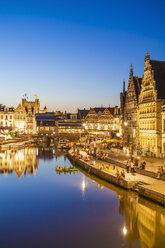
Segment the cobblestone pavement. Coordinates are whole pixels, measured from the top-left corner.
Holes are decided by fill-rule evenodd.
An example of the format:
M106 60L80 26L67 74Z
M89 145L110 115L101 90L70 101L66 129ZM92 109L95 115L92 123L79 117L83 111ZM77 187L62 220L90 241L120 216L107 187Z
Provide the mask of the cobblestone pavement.
M151 172L156 172L156 170L157 170L159 166L163 166L165 170L165 159L157 158L145 158L147 157L144 158L146 162L146 170L153 171ZM126 163L127 161L130 157L126 155L120 150L116 150L116 152L105 149L104 152L105 152L109 154L109 158L113 159L119 162L127 164ZM142 157L139 161L139 164L143 159Z
M127 173L125 169L124 168L125 174L125 179L129 181L136 181L141 182L147 185L144 185L144 187L148 188L158 193L164 194L165 196L165 181L162 181L155 178L153 178L146 176L135 173ZM108 169L102 169L107 172L108 172L113 175L117 174L116 173L117 168L118 169L120 173L123 169L123 168L116 166L113 165L107 162L103 162L99 160L95 160L95 167L98 168L99 168L99 166L103 164L109 167Z

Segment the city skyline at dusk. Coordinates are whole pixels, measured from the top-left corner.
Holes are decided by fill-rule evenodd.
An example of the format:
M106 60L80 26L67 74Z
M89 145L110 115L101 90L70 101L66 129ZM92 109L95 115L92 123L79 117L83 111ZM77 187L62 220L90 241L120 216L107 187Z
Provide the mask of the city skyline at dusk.
M125 80L127 87L129 75L130 64L133 63L134 75L141 77L143 73L144 63L144 57L147 50L151 55L151 59L161 60L165 60L164 11L165 4L161 1L151 4L151 1L139 1L135 4L130 1L116 1L115 3L110 1L78 1L46 1L10 1L0 2L0 28L1 36L0 43L1 47L0 74L0 80L4 90L0 95L2 104L16 107L25 93L33 100L33 97L36 93L40 99L42 106L46 105L49 110L64 110L75 112L77 108L87 108L95 106L112 106L119 105L119 94L122 89L122 81Z

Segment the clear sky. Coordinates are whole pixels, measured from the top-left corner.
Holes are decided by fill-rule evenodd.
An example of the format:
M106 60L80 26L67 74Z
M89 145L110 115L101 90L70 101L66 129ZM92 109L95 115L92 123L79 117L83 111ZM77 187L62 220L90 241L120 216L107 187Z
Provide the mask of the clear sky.
M74 112L78 108L87 108L94 106L98 106L119 105L119 95L122 88L122 82L124 78L127 84L129 75L130 65L132 63L134 67L134 74L140 77L143 73L145 51L149 51L152 59L165 60L165 0L159 0L155 1L141 0L112 0L11 0L0 0L0 83L1 87L0 94L0 101L2 104L15 106L20 102L24 93L28 94L30 100L34 100L33 95L37 94L41 102L41 106L47 105L49 110L65 110Z

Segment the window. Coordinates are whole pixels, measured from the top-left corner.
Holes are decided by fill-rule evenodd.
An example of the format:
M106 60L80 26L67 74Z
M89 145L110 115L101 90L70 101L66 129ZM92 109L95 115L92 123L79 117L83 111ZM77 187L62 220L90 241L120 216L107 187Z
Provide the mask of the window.
M1 119L3 119L3 115L1 115Z

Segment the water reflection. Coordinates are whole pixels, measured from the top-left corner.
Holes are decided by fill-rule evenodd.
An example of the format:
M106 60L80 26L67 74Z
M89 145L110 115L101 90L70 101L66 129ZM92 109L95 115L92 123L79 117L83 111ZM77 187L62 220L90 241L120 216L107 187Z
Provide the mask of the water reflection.
M84 199L85 195L86 190L87 192L88 186L88 182L85 176L82 174L82 180L81 185L82 195L82 199Z
M139 197L135 195L136 196L126 196L120 195L119 210L119 212L125 216L125 228L127 231L123 234L127 235L127 236L129 247L132 247L132 243L136 240L140 240L141 247L149 248L156 247L164 247L165 241L165 209L149 201Z
M122 189L110 184L103 181L93 176L88 174L82 170L82 172L90 177L91 181L95 183L99 189L103 187L103 186L110 189L114 191L119 200L119 214L123 216L123 225L121 228L121 232L123 236L127 239L128 245L129 248L133 247L150 248L165 248L165 208L152 202L140 197L133 192L126 191ZM139 245L136 244L139 243Z
M38 170L39 165L39 161L36 157L36 149L31 149L27 148L22 150L17 150L1 151L0 154L0 173L5 175L15 172L19 179L22 175L28 174L26 175L36 175L36 171Z
M37 148L37 158L47 160L51 160L55 158L57 161L57 158L62 157L64 157L65 162L67 157L67 152L58 150L53 147L52 148L48 147L39 147L41 148Z
M39 167L39 159L50 160L54 159L55 157L56 161L58 157L64 157L64 160L66 160L66 152L56 151L55 152L55 148L46 147L42 147L38 148L32 147L34 148L27 148L20 150L14 150L0 151L0 173L6 175L10 174L14 172L17 176L19 178L23 175L28 175L28 176L32 175L36 175L36 173Z
M37 214L39 216L35 223L41 220L45 219L49 216L48 221L52 220L52 223L47 222L43 226L48 226L48 230L47 234L50 234L52 230L56 230L57 234L61 233L63 226L68 227L67 232L68 236L73 234L77 230L81 229L75 236L81 233L87 236L90 242L100 237L104 237L105 241L104 247L110 247L112 237L115 241L115 234L113 238L113 233L116 233L117 239L111 247L124 247L163 248L165 243L165 208L151 202L130 191L127 191L103 181L91 175L79 168L82 173L57 175L54 169L58 164L63 165L67 154L60 151L55 151L54 148L27 148L23 150L15 151L10 151L0 152L0 172L6 175L13 172L20 178L23 175L35 175L37 170L43 173L37 173L37 177L32 180L17 180L19 183L11 181L12 187L8 187L5 177L1 185L5 184L11 194L9 198L6 192L4 195L3 187L1 187L1 196L4 199L0 201L3 214L7 206L9 209L8 213L12 213L13 209L9 207L14 203L8 204L9 199L13 194L13 192L17 192L14 196L19 195L17 199L17 208L20 204L20 213L23 205L25 207L23 195L29 196L28 201L35 211L34 219ZM91 230L93 228L95 236L87 235ZM92 220L92 213L95 225L90 225ZM2 206L7 196L6 205ZM101 231L108 236L101 236ZM46 165L44 160L50 161ZM89 247L102 247L98 245ZM33 211L29 211L30 217ZM54 237L54 231L50 238ZM1 232L4 228L4 225L2 225ZM100 221L97 225L96 219ZM55 226L58 221L58 228ZM44 205L48 203L48 208ZM80 222L82 226L86 228L81 228ZM66 165L70 162L67 160ZM101 228L97 229L100 224ZM55 162L59 158L58 163ZM105 222L101 222L102 218ZM20 197L21 192L23 197ZM29 209L29 204L26 208ZM58 241L58 234L56 238ZM36 185L36 179L38 180Z

